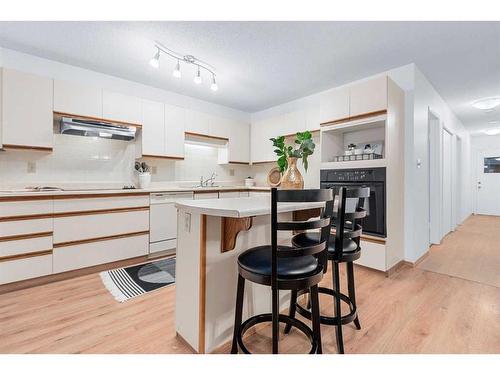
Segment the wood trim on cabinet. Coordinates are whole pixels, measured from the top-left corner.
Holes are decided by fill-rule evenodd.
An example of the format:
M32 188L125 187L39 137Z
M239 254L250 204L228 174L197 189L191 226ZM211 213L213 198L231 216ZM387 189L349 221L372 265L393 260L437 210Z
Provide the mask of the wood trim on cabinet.
M146 211L150 209L150 206L140 206L138 207L127 207L123 208L103 209L96 210L80 211L72 211L56 213L52 214L54 218L65 217L78 216L82 216L100 214L119 213L123 212Z
M53 110L53 114L56 116L64 116L76 118L80 119L95 120L104 122L108 122L118 124L129 126L131 127L142 128L142 124L133 123L117 120L88 116L69 113L54 111Z
M379 244L385 245L386 243L386 239L384 238L380 238L362 234L361 236L361 240L364 241Z
M234 250L236 245L236 241L238 234L242 231L248 231L252 226L253 217L235 218L221 217L221 240L220 249L221 253L229 251Z
M200 222L200 246L199 250L200 254L199 263L199 323L198 342L198 353L203 354L205 353L205 335L206 313L206 251L207 229L207 219L206 215L201 215Z
M276 160L272 160L268 161L260 161L252 162L253 165L265 164L272 163L276 163Z
M387 110L386 109L384 110L376 111L358 115L348 117L336 120L321 123L320 126L325 126L336 125L356 120L373 117L375 116L387 114Z
M76 199L99 198L119 197L130 196L149 196L149 192L125 192L123 193L104 193L74 194L58 195L54 195L52 199L59 199L57 200L66 199Z
M36 252L25 253L13 255L8 256L0 257L0 263L24 259L41 256L47 255L51 255L53 251L52 249L48 249L50 250L34 251Z
M33 220L48 219L53 217L53 213L45 213L43 214L36 214L24 215L14 216L0 217L0 222L16 221Z
M227 163L232 164L244 165L248 165L251 163L247 162L235 161L230 161Z
M53 235L52 231L48 232L45 232L33 233L17 235L7 236L0 237L0 242L23 240L42 237L49 237Z
M157 158L161 159L178 160L182 160L186 159L184 157L174 156L162 155L146 154L142 154L142 157L147 158Z
M53 245L54 248L68 247L77 245L97 242L106 241L123 238L146 235L150 233L148 229L147 231L133 232L115 235L99 237L92 238L65 242L55 243Z
M185 135L197 137L207 138L210 139L226 141L229 141L229 138L222 137L209 135L199 133L189 132L185 132Z
M3 148L5 149L20 150L33 151L52 152L54 148L50 147L34 146L27 145L7 144L3 144Z

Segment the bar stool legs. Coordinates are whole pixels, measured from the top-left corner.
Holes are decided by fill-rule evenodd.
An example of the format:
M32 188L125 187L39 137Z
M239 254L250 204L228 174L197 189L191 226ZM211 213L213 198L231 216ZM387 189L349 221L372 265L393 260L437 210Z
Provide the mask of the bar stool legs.
M348 294L349 298L354 306L356 307L357 306L356 301L355 292L354 271L353 262L347 262L346 265L347 276ZM353 322L358 330L360 330L361 326L357 314L356 317Z
M241 325L242 321L243 299L244 295L245 279L240 275L238 275L237 294L236 308L235 315L234 331L232 343L231 354L237 354L238 352L237 336L240 330Z
M340 285L339 262L333 262L332 276L333 282L333 287L335 291L333 298L334 306L334 315L337 319L336 330L336 338L338 353L340 354L344 354L343 339L342 327L341 320L341 310Z
M278 350L279 320L279 290L276 288L272 288L272 350L273 354L278 354Z
M297 291L292 289L291 294L289 312L289 317L294 319L296 311L297 295ZM287 324L285 328L284 333L287 334L290 332L292 326L291 324Z
M317 343L317 349L316 354L322 354L321 330L320 327L321 324L320 319L319 296L318 291L318 287L319 286L315 285L310 288L310 296L312 312L312 317L313 333ZM296 306L296 304L293 305Z

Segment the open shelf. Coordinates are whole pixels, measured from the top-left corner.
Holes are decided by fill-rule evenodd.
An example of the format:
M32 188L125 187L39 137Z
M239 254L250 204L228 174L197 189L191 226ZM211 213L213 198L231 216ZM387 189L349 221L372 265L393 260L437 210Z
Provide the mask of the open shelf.
M325 127L321 131L321 160L322 164L332 164L331 168L337 168L345 164L351 167L361 167L367 165L374 165L379 166L385 163L386 117L375 117L361 122L357 121L352 123L347 123ZM354 144L359 153L346 156L356 160L338 160L344 158L349 144ZM374 149L376 156L363 153L364 147L369 144Z

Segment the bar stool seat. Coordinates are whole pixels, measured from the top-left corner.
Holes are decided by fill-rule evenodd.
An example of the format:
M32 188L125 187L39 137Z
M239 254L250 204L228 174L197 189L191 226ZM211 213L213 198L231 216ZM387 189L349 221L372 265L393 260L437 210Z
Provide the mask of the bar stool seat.
M238 258L238 265L243 269L250 273L254 274L258 277L271 277L271 247L266 245L249 249L242 253ZM277 262L277 274L279 279L296 278L309 276L317 272L322 272L322 267L318 267L318 262L316 258L312 256L302 256L291 258L280 258ZM287 246L278 246L278 251L289 250L294 248ZM315 243L319 242L319 235L318 238Z

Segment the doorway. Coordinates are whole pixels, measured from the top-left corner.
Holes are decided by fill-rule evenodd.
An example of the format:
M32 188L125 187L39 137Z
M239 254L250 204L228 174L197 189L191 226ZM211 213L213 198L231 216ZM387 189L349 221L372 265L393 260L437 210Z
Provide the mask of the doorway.
M500 216L500 201L498 192L500 191L500 149L496 150L477 151L476 156L476 197L475 214L488 215Z
M429 107L428 112L428 154L429 192L429 205L428 209L429 215L429 236L430 244L439 244L442 238L441 233L441 163L440 164L441 156L440 152L441 140L441 123L439 118Z
M452 168L453 162L453 135L447 129L443 127L442 138L442 233L441 237L443 237L453 230L453 172Z

